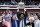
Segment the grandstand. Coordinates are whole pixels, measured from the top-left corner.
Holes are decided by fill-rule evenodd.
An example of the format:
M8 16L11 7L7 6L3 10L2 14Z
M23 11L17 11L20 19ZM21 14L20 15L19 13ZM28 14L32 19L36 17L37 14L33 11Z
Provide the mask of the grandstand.
M24 12L24 10L26 10L28 14L33 14L31 15L35 14L38 15L38 16L40 20L40 0L0 0L0 16L2 16L2 14L7 14L8 11L12 11L14 14L18 12L16 11L19 10L19 13Z
M0 10L0 16L2 12L6 11L6 9L9 9L16 12L18 8L19 9L21 13L21 11L24 11L24 9L26 9L28 13L32 13L33 14L33 13L36 13L40 15L40 5L25 5L25 3L21 1L21 2L18 3L18 5L6 5L7 3L5 5L0 5L0 9L2 9ZM9 3L10 1L9 2L7 1ZM1 11L2 10L2 12ZM3 9L3 10L2 10ZM4 10L5 9L5 10Z
M24 9L26 9L28 14L37 14L40 18L40 8L27 8L21 9L17 8L0 8L0 16L4 13L6 13L6 10L10 10L15 13L16 13L18 9L19 9L19 12L24 12Z

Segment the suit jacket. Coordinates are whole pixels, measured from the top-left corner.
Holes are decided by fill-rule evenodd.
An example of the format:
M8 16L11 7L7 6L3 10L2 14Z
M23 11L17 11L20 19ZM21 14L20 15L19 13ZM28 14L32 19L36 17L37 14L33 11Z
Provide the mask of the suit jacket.
M25 15L23 12L24 16L24 22L26 26L26 17L28 17L27 11L25 11ZM19 23L20 23L21 18L20 20L20 14L23 14L18 12L17 11L17 16L19 20ZM19 25L19 24L18 24L18 25Z
M15 27L15 19L14 21L11 17L12 27ZM16 20L17 24L18 27L18 20Z
M24 27L25 25L25 21L26 23L25 18L21 19L22 18L19 19L19 23L18 27L20 26L20 24L21 20L24 20Z

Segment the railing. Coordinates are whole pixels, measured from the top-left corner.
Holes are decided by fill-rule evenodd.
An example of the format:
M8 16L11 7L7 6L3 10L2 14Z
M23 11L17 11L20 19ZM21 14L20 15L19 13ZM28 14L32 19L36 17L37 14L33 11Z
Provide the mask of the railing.
M40 8L40 5L36 6L38 5L26 5L23 7L28 8ZM18 5L0 5L0 7L18 7Z
M0 9L20 9L18 8L13 8L5 7L1 7ZM26 9L40 9L40 8L23 8Z

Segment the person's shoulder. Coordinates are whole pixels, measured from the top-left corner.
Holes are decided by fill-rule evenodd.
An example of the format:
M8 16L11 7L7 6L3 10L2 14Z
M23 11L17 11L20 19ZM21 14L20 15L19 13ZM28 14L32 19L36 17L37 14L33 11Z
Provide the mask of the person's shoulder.
M39 21L40 23L40 20Z
M40 20L37 22L40 23Z

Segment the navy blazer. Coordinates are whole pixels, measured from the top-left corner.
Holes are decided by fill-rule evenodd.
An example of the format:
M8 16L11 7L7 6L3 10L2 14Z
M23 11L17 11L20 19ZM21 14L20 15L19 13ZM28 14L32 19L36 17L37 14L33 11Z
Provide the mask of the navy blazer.
M11 17L12 27L15 27L15 19L14 21ZM17 27L18 25L18 20L16 20L17 22Z

